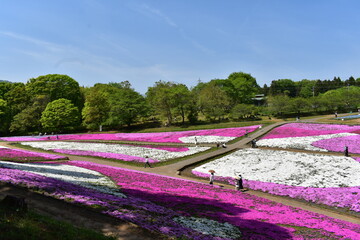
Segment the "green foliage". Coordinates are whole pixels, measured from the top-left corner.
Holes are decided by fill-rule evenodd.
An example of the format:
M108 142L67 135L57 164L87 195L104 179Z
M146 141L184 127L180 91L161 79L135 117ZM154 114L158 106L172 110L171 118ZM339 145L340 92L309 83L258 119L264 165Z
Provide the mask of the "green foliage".
M9 108L8 104L5 100L1 99L0 100L0 131L2 132L6 132L8 128L9 124Z
M170 125L175 117L180 116L183 122L185 121L185 117L191 110L192 98L192 94L184 84L180 84L169 82L160 81L155 83L154 87L149 87L146 94L146 98L150 105L155 111L158 114L166 118Z
M220 118L225 116L229 109L230 103L230 99L226 93L219 87L214 83L210 83L205 86L200 92L198 98L198 104L202 112L207 118L211 120L215 120L217 117L220 121Z
M63 98L70 100L76 106L80 109L83 107L83 99L78 82L66 75L54 74L47 74L49 75L40 76L36 78L32 78L27 82L26 87L27 92L32 96L45 95L49 96L51 102L58 99Z
M228 79L232 84L234 88L234 92L235 98L233 98L233 102L236 103L251 103L252 99L255 95L257 93L261 90L257 83L255 78L253 77L249 74L241 72L235 72L231 74L230 74L228 78Z
M286 112L289 111L290 111L290 97L286 95L275 95L277 96L272 96L268 98L268 106L271 113L275 115L281 115Z
M253 105L247 104L238 104L232 108L231 113L230 115L232 119L244 119L251 118L255 117L258 113L258 108Z
M29 106L19 113L13 117L13 119L10 126L10 132L25 133L31 131L37 131L41 129L41 125L40 121L41 115L44 110L49 102L49 100L48 96L36 96L33 100L33 104Z
M97 85L87 90L85 97L85 105L82 111L83 124L89 129L93 130L97 129L101 125L103 125L108 117L110 109L110 105L108 100L107 93L102 89L102 85Z
M74 128L78 126L79 122L79 111L77 107L72 104L70 100L61 98L50 102L42 113L40 121L43 127L48 130L53 131L63 130L67 128Z
M296 83L289 79L278 79L280 80L276 80L272 81L271 85L269 89L269 94L273 96L277 95L281 95L284 94L290 97L295 97L296 95Z
M147 110L147 106L145 100L145 98L133 89L131 87L130 83L126 81L119 84L111 84L109 85L115 87L114 94L110 95L109 96L110 107L109 118L107 122L111 125L125 125L129 126L137 121L138 118L146 114Z

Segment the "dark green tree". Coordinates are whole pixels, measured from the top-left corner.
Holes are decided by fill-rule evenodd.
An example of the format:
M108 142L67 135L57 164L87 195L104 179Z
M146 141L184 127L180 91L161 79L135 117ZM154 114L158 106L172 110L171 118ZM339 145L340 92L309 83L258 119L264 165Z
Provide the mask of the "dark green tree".
M296 83L289 79L280 79L278 80L273 80L270 86L269 90L269 94L273 96L279 95L283 95L284 94L289 96L290 97L295 97L296 95Z
M41 125L40 121L41 115L44 110L49 102L49 97L47 96L43 96L39 95L41 96L37 96L33 99L33 103L27 107L19 113L15 115L11 122L10 129L9 127L10 132L17 133L23 133L39 131L41 130Z

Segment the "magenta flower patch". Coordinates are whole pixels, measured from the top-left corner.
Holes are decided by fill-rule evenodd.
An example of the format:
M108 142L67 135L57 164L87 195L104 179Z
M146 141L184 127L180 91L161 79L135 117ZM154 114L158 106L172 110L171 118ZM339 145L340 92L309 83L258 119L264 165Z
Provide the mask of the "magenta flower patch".
M301 137L314 136L331 134L342 133L355 133L360 130L360 126L356 126L325 124L320 124L298 123L289 123L291 124L286 124L276 128L271 131L262 138L263 139L279 138L294 137Z
M185 216L195 216L203 218L210 218L220 222L226 222L239 227L245 238L250 239L304 239L300 236L297 236L293 227L301 227L317 229L323 233L333 233L340 237L355 239L360 237L360 229L358 225L349 223L299 209L289 207L260 198L242 193L237 191L222 189L218 187L186 180L173 178L130 170L84 162L73 161L68 164L79 166L98 171L112 178L118 185L122 186L123 192L128 196L135 196L144 200L158 203L162 206L173 210ZM278 227L278 225L285 225L289 227Z
M43 153L34 152L26 150L16 149L4 148L0 148L0 158L5 159L15 159L13 160L20 159L26 159L24 158L43 160L49 160L66 159L66 157L64 156L57 155L53 154Z
M0 138L0 140L7 141L32 141L53 140L51 141L60 140L100 140L135 141L142 142L179 143L183 142L179 138L193 137L198 136L200 143L200 136L210 136L230 138L235 138L243 136L248 132L249 133L255 131L261 125L254 125L256 126L251 126L235 128L214 129L206 130L182 131L176 132L143 133L125 133L103 134L73 134L53 136L45 136L41 137L37 136L31 137L27 136L21 137L6 137ZM219 140L215 137L214 143Z

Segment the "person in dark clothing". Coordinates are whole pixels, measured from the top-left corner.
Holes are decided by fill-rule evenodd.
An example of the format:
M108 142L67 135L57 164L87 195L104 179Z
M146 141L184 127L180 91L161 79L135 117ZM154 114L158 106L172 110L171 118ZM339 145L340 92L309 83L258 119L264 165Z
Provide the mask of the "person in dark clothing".
M348 151L348 146L345 146L344 151L344 156L348 157L349 156Z
M242 175L239 175L236 179L236 190L243 190L244 189L243 184Z
M148 165L151 169L151 167L148 156L145 156L146 161L145 162L144 167L145 169Z
M251 146L252 148L256 148L256 139L252 139L254 140L251 140Z

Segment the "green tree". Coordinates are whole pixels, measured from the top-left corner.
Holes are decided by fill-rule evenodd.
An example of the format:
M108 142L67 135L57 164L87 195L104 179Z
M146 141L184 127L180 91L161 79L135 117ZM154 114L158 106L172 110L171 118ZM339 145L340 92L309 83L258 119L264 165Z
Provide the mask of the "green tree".
M231 111L231 118L236 119L244 119L253 117L257 114L257 110L255 106L254 105L246 104L238 104L232 108Z
M49 75L40 76L36 78L31 78L26 84L26 89L31 96L45 95L49 96L50 102L58 99L63 98L70 100L76 106L81 110L83 106L84 101L78 82L66 75L54 74L47 74Z
M271 96L267 99L268 105L268 107L271 113L272 113L275 115L283 115L283 113L288 112L290 109L290 100L289 96L285 95L277 95L275 96Z
M228 113L230 106L230 100L227 94L219 87L214 83L209 82L211 83L208 84L203 88L201 90L198 97L198 104L202 112L208 119L212 120L216 120L217 117L220 122L222 116L223 118L227 112Z
M5 100L8 102L10 109L11 115L12 117L19 113L31 104L30 99L31 99L25 88L25 85L22 83L17 83L19 84L14 84L14 87L7 92L4 96Z
M95 85L95 86L87 90L85 94L85 105L82 111L82 117L84 126L88 129L94 130L97 129L104 124L108 117L110 109L110 105L108 99L108 95L102 87L102 85Z
M9 123L9 109L8 105L6 101L2 99L0 99L0 132L5 133L8 131Z
M269 90L269 94L273 96L277 95L281 95L284 94L289 96L290 97L295 97L296 95L296 83L289 79L280 79L278 80L273 80L270 86Z
M231 82L234 88L235 94L235 98L233 98L234 103L252 103L252 99L255 95L257 93L260 91L260 88L256 81L256 79L249 74L241 72L235 72L229 75L227 80Z
M61 131L67 128L74 128L78 126L79 122L79 111L77 107L68 99L60 98L49 103L43 112L40 121L43 127L48 130L55 131L59 130Z
M118 83L109 83L110 86L115 88L112 95L109 95L110 107L109 117L108 121L110 125L125 125L129 126L137 121L140 117L146 115L148 106L147 108L146 102L144 97L133 89L128 81Z
M40 121L41 115L44 110L49 102L49 96L40 95L38 96L37 96L33 99L33 103L27 107L19 113L14 116L11 122L10 129L9 127L10 132L25 133L35 131L40 131L41 129L41 125Z
M171 124L173 121L174 113L174 109L176 106L176 99L174 99L174 92L171 90L176 87L176 83L171 82L159 81L158 80L153 87L149 87L148 90L146 94L146 98L149 104L154 111L161 116L165 117L166 118L168 123Z
M310 104L308 100L304 98L298 97L294 98L292 98L289 103L290 104L290 108L292 112L295 112L299 114L304 111L308 110L310 108Z

